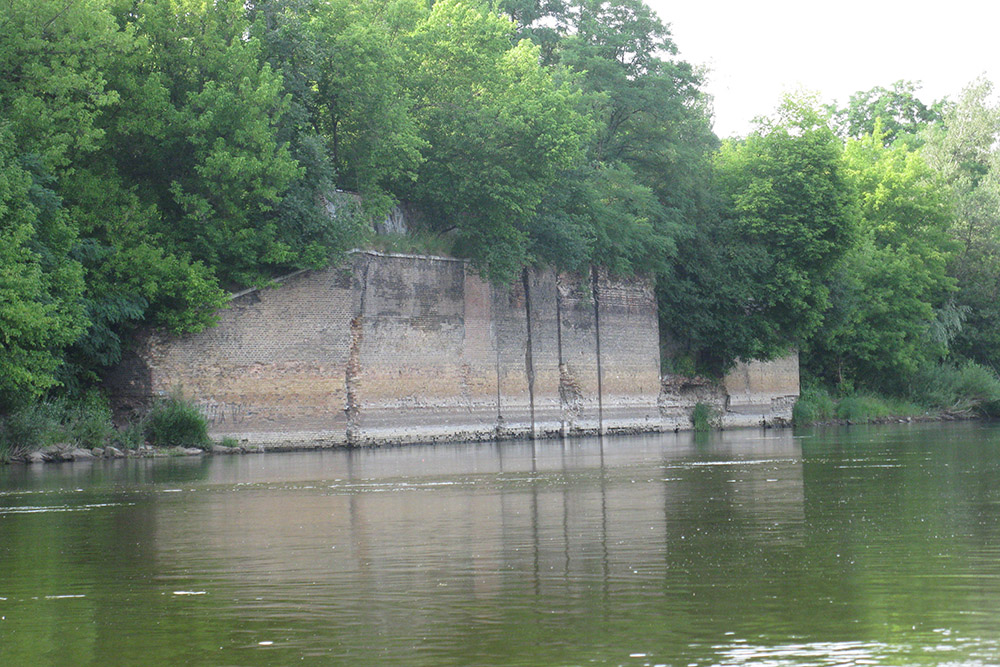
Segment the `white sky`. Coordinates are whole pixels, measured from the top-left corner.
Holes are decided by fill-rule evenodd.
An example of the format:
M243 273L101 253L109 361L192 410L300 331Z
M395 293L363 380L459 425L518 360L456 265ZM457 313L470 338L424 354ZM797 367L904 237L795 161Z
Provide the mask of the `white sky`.
M956 97L967 84L983 73L1000 87L1000 3L996 0L952 0L932 3L925 0L840 0L836 2L803 0L645 0L670 27L683 60L710 68L706 91L714 97L716 133L721 137L747 134L753 118L772 112L786 91L801 89L818 92L824 101L845 104L852 93L879 85L887 87L901 78L923 83L918 95L926 104L942 97Z

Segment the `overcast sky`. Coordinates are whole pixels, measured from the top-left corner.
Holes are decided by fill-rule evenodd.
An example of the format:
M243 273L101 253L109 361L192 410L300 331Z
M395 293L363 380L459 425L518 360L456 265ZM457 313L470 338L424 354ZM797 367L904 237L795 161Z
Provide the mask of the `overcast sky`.
M645 0L669 24L683 60L710 68L707 90L715 99L715 132L721 137L746 134L754 117L771 113L786 91L801 88L820 93L824 101L846 103L851 93L880 85L888 87L899 78L923 82L919 97L927 103L945 96L954 97L971 81L983 73L1000 86L1000 3L995 0L952 0L932 3L915 0L839 0L835 3L804 0Z

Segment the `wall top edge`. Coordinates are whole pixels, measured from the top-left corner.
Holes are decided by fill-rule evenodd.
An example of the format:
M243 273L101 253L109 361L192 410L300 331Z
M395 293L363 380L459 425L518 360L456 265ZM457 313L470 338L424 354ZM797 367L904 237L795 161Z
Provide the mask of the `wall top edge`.
M279 284L300 275L310 271L313 269L301 269L291 273L275 278L270 281L271 285L275 284ZM261 287L251 287L229 295L229 300L231 301L255 292L257 292L270 286L269 285Z
M346 254L360 254L378 257L417 259L439 261L467 264L470 261L466 259L443 256L400 253L389 253L372 250L360 249L352 249Z
M347 251L345 255L365 255L378 257L416 259L467 264L469 260L442 256L396 253L389 253L355 248ZM313 271L320 271L332 268L332 264L328 266L316 269L302 269L271 279L268 285L248 288L230 294L228 299L232 301L252 293L260 291L281 283L308 272Z
M455 263L466 265L471 264L468 259L449 257L445 256L384 252L365 249L355 248L347 251L345 255L364 255L375 257L410 259ZM229 295L229 301L233 301L250 294L264 290L311 271L320 271L333 268L333 264L317 269L300 269L285 275L271 279L268 285L247 288ZM636 275L636 278L649 280L647 276Z

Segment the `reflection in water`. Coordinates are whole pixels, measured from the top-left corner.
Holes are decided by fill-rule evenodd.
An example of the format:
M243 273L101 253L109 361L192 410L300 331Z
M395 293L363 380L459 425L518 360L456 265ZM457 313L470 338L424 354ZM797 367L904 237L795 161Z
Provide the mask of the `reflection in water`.
M998 621L1000 429L973 425L817 431L796 436L790 431L725 432L695 438L687 434L341 451L206 459L0 470L0 664L284 664L303 661L315 664L675 664L679 665L988 664L1000 662L994 631Z

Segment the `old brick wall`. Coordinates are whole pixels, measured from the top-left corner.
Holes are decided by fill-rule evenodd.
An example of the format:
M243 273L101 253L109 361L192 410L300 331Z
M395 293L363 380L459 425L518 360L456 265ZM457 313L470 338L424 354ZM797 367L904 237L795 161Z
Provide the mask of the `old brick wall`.
M717 415L716 425L727 428L786 425L791 422L793 406L799 395L799 364L797 352L767 362L755 361L738 363L721 381L676 375L665 375L662 379L662 388L659 398L659 410L664 430L692 428L691 414L696 404L702 403L711 407Z
M358 416L349 435L355 442L381 442L491 436L495 431L497 415L497 384L496 357L489 319L491 296L487 287L473 276L464 262L447 258L359 254L358 265L360 299L358 317L360 324L358 366L355 379Z
M594 280L593 290L599 307L599 326L602 414L607 430L654 430L658 425L658 398L660 390L660 357L657 306L653 286L649 281L640 279L610 279L601 277Z
M351 326L357 298L351 266L326 271L297 273L284 280L279 289L253 290L233 298L229 308L219 312L219 325L198 334L182 337L168 336L153 330L139 335L134 350L106 381L119 407L146 408L154 398L178 390L195 400L208 419L213 436L254 434L256 439L267 442L288 440L289 424L295 424L295 439L326 438L343 441L347 427L345 374L351 350Z
M800 392L799 377L799 361L797 352L768 362L755 361L740 363L724 378L724 387L728 398L727 411L729 415L729 423L735 426L791 418L791 411Z
M299 445L364 444L623 431L658 430L682 424L685 401L668 399L661 390L656 302L652 286L646 279L616 279L597 273L579 276L532 269L508 286L496 287L484 282L466 262L454 259L356 252L340 267L292 274L273 289L253 290L234 296L231 307L220 313L218 326L195 335L175 337L152 331L141 334L131 355L106 381L120 407L137 409L178 388L201 406L214 437L230 435L253 442ZM797 364L778 368L749 366L725 385L719 405L732 404L744 422L777 406L797 383Z

